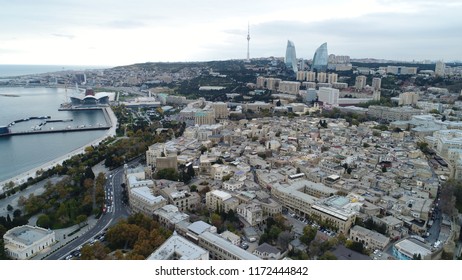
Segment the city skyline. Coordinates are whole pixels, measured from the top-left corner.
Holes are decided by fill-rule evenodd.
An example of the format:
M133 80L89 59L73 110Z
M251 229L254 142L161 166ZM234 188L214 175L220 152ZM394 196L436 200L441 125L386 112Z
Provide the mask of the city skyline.
M288 38L297 45L297 55L301 58L310 59L318 46L324 42L329 43L329 54L348 55L354 58L372 58L396 60L441 60L446 61L461 60L458 48L462 43L462 39L455 35L462 26L458 16L462 9L462 3L454 0L442 2L418 0L332 1L325 3L310 1L286 1L283 6L279 1L263 1L220 3L204 0L191 2L178 0L159 5L150 1L134 1L127 4L121 1L60 1L22 2L21 4L0 0L2 7L0 14L0 64L106 65L111 66L147 62L203 61L212 60L246 59L248 23L251 29L250 58L275 56L283 58Z

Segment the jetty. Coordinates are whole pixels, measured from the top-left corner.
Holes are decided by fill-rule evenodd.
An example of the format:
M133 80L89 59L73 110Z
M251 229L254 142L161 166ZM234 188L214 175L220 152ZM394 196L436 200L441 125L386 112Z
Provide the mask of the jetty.
M68 119L61 120L57 119L53 119L49 116L35 117L31 117L18 120L11 122L8 126L4 126L0 127L0 137L7 137L19 135L45 134L52 133L62 133L77 132L99 130L106 130L111 128L113 124L109 115L106 108L98 108L98 110L102 110L106 123L105 125L99 123L97 126L85 125L81 125L74 127L68 126L65 128L56 129L52 128L48 129L43 129L43 127L46 123L61 122L70 122L74 120ZM31 130L23 131L11 131L10 127L14 126L17 123L31 120L34 119L43 119L44 121L35 127Z

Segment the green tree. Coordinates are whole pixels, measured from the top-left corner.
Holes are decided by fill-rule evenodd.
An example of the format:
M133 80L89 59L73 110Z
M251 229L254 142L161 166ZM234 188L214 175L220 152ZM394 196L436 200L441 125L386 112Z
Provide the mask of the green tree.
M337 258L332 252L328 251L325 252L317 259L322 260L337 260Z
M79 228L81 228L83 224L87 219L87 216L83 214L79 215L76 218L76 223L78 224Z
M9 204L7 206L7 211L11 212L12 210L13 212L13 207Z
M37 225L38 226L44 228L51 228L52 226L52 224L49 216L45 214L43 214L39 216L36 223Z

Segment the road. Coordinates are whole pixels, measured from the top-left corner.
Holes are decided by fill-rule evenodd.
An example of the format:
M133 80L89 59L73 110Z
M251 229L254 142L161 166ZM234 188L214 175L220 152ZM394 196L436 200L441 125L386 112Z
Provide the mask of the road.
M49 260L56 260L63 259L71 252L77 249L77 247L82 246L93 239L96 235L100 233L106 228L114 224L120 219L128 217L129 213L128 206L122 203L122 190L121 186L123 175L123 167L119 167L110 173L105 187L106 189L106 194L110 199L112 203L107 208L108 211L100 217L95 226L73 241L67 244L63 247L46 258Z

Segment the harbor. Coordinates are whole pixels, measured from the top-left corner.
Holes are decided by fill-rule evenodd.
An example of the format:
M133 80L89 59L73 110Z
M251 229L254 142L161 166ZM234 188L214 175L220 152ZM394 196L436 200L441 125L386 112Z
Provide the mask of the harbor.
M102 110L103 114L106 124L100 123L96 125L86 125L68 126L64 128L55 129L53 126L47 129L43 129L47 123L70 122L74 120L70 119L51 119L51 116L32 117L16 120L5 126L0 127L0 137L7 137L19 135L43 134L50 133L59 133L76 132L98 130L106 130L112 127L112 122L110 118L106 107L100 108L97 110ZM18 131L12 131L11 127L18 123L24 122L37 119L39 120L43 119L44 120L30 129L32 130Z

